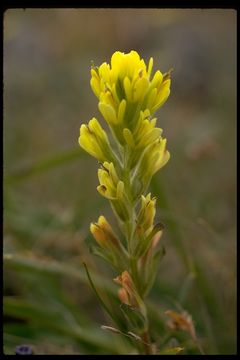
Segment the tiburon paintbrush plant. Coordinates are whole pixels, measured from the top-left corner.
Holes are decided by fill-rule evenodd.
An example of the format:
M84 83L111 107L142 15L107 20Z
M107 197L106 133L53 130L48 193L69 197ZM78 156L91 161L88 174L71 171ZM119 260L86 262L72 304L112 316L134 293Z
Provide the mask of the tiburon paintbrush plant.
M97 159L99 163L97 191L110 202L122 233L121 238L103 215L90 225L90 230L99 247L98 252L116 269L117 275L114 281L120 286L118 296L129 322L129 333L141 339L145 353L153 353L146 305L144 300L153 284L159 260L163 253L163 248L158 244L163 230L162 223L155 223L156 199L147 190L153 175L163 167L168 162L170 155L167 149L167 142L162 133L162 129L156 126L157 119L153 115L166 101L170 93L170 72L163 74L158 70L152 75L153 59L151 57L147 66L135 50L127 54L117 51L112 56L110 64L104 62L100 67L92 66L90 85L98 100L98 108L110 130L109 136L95 117L90 120L88 124L82 124L80 128L79 144L84 150Z

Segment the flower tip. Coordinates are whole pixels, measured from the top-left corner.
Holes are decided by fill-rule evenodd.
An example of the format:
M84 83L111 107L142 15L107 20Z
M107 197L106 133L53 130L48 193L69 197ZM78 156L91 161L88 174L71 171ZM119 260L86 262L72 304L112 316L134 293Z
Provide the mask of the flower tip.
M91 223L90 226L90 232L93 234L96 232L97 226L95 223Z

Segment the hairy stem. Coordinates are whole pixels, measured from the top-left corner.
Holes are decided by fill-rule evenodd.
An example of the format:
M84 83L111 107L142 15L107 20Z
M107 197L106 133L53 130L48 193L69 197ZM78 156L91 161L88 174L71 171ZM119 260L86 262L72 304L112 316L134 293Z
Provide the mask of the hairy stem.
M131 210L129 222L128 222L126 227L127 231L126 235L127 239L129 255L129 264L131 271L132 277L137 290L140 295L141 281L138 270L138 260L134 254L134 238L136 214L135 205L133 200L131 184L131 172L128 165L128 161L129 157L128 149L126 146L123 151L123 175L124 183L126 191L128 197ZM153 354L152 349L151 342L150 344L149 327L145 332L140 335L143 342L144 350L144 354ZM148 321L147 317L146 319L147 323Z

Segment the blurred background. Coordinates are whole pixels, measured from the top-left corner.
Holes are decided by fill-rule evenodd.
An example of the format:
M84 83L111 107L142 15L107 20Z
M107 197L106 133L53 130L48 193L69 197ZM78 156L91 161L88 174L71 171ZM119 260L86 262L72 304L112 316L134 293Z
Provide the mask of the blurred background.
M95 97L89 85L91 61L98 65L105 61L109 62L113 52L135 50L147 61L152 56L154 60L154 70L165 72L173 67L171 93L167 102L157 113L158 123L167 139L171 158L167 166L153 178L150 190L158 199L158 218L167 226L162 239L167 253L160 265L156 282L149 296L149 313L153 339L159 347L183 346L185 354L198 353L195 344L183 333L168 332L164 311L170 309L185 309L192 315L202 347L207 354L236 354L236 14L234 10L200 9L13 9L4 13L4 292L4 354L14 354L16 345L31 344L36 354L111 354L134 353L135 345L132 340L101 330L100 325L114 326L102 308L89 285L82 263L86 262L97 289L110 306L118 307L117 287L111 279L118 274L89 252L89 223L103 213L115 225L109 204L96 192L98 163L78 147L79 126L95 116L102 122Z

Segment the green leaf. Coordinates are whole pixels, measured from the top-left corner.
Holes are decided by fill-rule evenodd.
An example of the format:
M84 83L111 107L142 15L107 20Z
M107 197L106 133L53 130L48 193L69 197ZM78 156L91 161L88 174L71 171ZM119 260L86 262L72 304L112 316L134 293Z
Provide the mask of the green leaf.
M150 291L152 287L157 274L157 270L159 263L166 253L165 247L163 246L161 246L161 247L154 255L150 263L150 268L148 274L148 280L146 286L145 284L144 294L146 297L146 294Z
M45 274L54 274L57 276L68 276L77 279L83 283L88 284L88 279L86 275L81 268L74 267L70 264L61 262L61 263L55 260L50 258L38 257L33 253L28 254L4 254L3 259L5 268L11 268L17 271L35 272ZM109 294L116 295L115 287L113 283L109 281L97 274L94 274L94 280L96 284L101 290L105 291Z
M98 246L91 244L89 247L89 249L90 253L101 258L115 268L116 265L115 264L114 259L111 253L105 249L104 250Z
M111 353L119 353L113 343L109 342L109 337L105 336L102 332L96 329L96 327L91 327L87 326L81 327L76 324L73 325L68 323L64 318L63 314L52 307L48 307L41 304L11 297L4 297L4 314L15 318L27 320L28 323L33 325L37 329L47 329L47 332L51 331L59 336L62 335L78 341L84 344L89 344L105 350Z
M104 302L98 293L94 284L91 278L86 264L84 262L83 264L87 274L88 279L93 290L95 294L100 302L102 306L108 314L114 321L114 322L120 326L122 325L120 324L118 319L115 315L115 314L111 312L109 308Z

